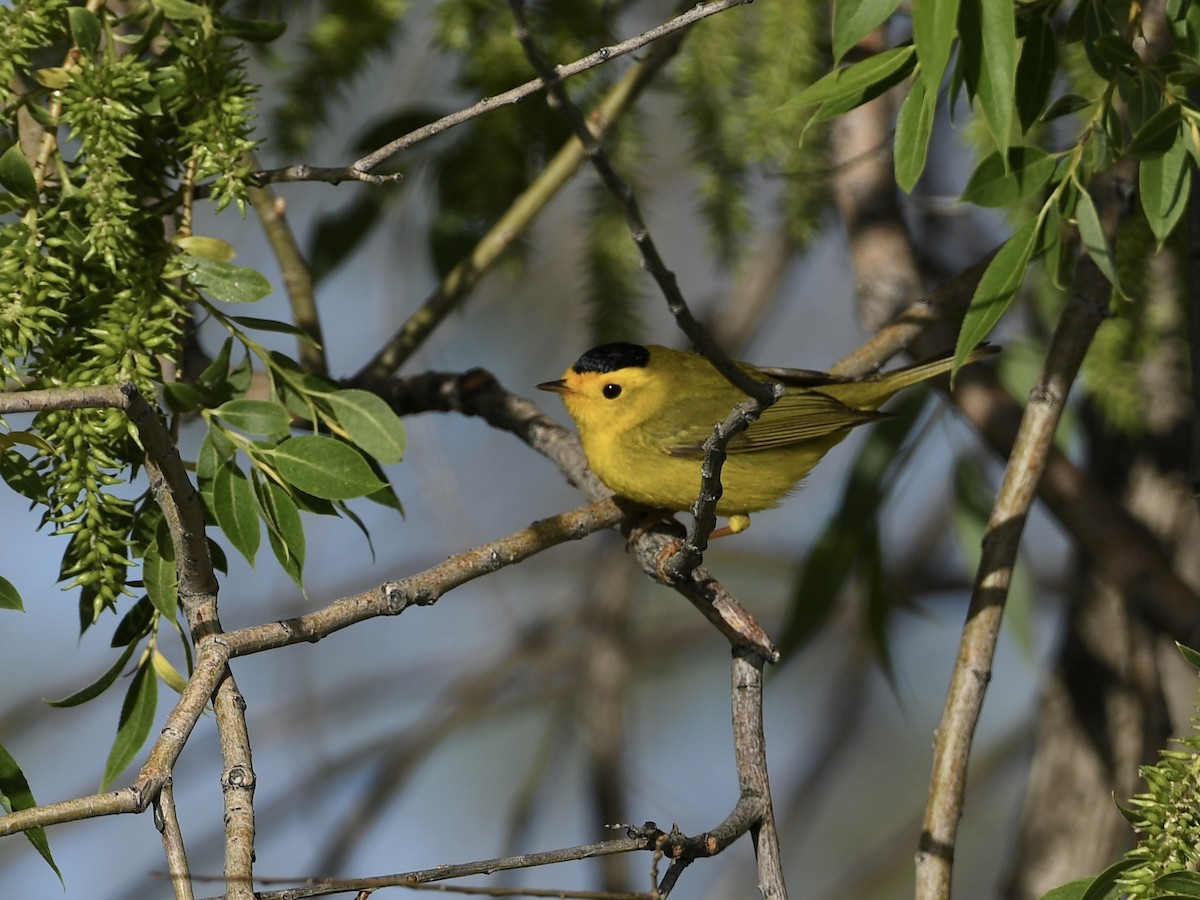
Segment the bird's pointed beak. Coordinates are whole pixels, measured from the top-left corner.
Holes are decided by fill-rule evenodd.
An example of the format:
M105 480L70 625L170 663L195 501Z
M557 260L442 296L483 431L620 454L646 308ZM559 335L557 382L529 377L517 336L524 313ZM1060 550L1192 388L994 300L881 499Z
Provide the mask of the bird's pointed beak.
M571 391L564 379L559 379L538 384L537 389L562 394L566 394Z

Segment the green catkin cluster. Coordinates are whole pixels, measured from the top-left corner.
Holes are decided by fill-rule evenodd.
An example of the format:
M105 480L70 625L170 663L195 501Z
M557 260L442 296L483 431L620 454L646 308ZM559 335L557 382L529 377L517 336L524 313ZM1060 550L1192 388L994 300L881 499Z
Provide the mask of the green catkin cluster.
M1137 846L1126 855L1126 860L1137 860L1140 864L1124 872L1117 880L1118 888L1131 898L1155 895L1154 880L1167 873L1196 870L1200 862L1200 730L1194 730L1193 734L1177 742L1178 749L1161 750L1158 764L1141 767L1140 772L1148 790L1134 796L1130 802L1131 808L1123 811L1141 837ZM1193 719L1193 729L1200 729L1200 720Z
M253 91L245 80L239 46L223 36L212 16L162 21L147 5L144 19L128 18L119 31L109 10L95 14L96 46L73 46L83 31L69 17L65 2L28 0L0 13L0 69L7 68L0 149L9 149L20 132L23 147L50 145L45 160L25 157L36 184L36 196L8 197L0 215L0 374L35 388L60 388L132 382L147 396L155 395L164 367L177 365L188 298L179 281L170 238L191 200L186 186L209 180L210 194L217 207L245 201ZM136 491L117 489L137 469L141 454L126 417L118 410L74 410L42 413L34 424L57 451L35 461L49 498L46 520L70 538L60 573L68 587L80 587L81 625L88 627L126 591L127 570L140 551L131 544ZM55 130L54 141L27 141L31 121Z

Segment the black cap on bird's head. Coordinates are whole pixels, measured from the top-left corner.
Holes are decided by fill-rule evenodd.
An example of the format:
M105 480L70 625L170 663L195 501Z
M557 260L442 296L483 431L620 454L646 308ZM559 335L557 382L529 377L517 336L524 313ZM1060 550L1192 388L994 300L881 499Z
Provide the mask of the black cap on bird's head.
M649 350L643 346L627 342L613 342L594 347L586 352L573 364L572 369L579 374L589 372L606 373L628 368L641 368L648 364L650 356Z

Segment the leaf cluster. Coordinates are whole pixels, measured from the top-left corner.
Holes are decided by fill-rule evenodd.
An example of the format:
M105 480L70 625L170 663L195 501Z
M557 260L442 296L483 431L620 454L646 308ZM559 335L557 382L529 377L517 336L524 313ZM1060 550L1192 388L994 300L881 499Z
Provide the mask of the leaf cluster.
M1072 283L1079 258L1089 256L1120 296L1129 298L1129 288L1120 277L1107 208L1095 190L1096 179L1127 158L1137 162L1140 209L1160 251L1180 223L1200 151L1200 113L1188 94L1200 77L1197 55L1198 14L1193 3L1168 2L1163 21L1142 5L1085 0L1073 5L1051 0L1014 6L1003 0L920 0L912 5L912 39L832 71L794 98L795 106L814 107L813 122L830 120L900 84L908 85L897 123L895 157L897 182L910 191L924 171L932 128L944 92L950 106L963 93L987 127L988 145L962 195L963 203L1025 211L981 279L960 333L956 354L959 360L990 333L1015 298L1033 261L1040 258L1060 290ZM834 15L834 52L842 54L896 9L896 2L866 4L861 14Z
M301 511L346 516L363 527L344 501L364 495L398 510L400 505L381 468L403 457L404 428L382 399L362 391L344 390L263 346L256 337L263 330L308 339L289 324L228 312L267 295L272 286L259 272L232 263L233 249L222 241L190 234L200 188L216 208L246 205L255 91L243 72L244 42L271 39L283 30L275 23L234 19L221 13L223 4L167 0L130 5L126 14L47 0L27 0L0 9L0 65L9 67L0 122L0 376L32 389L132 383L145 397L163 397L174 432L185 419L201 418L209 428L195 465L207 521L253 563L263 523L280 566L300 585L305 562ZM178 617L178 583L172 538L151 492L136 480L143 454L137 431L121 409L70 409L39 412L28 431L0 431L0 478L43 512L43 525L67 539L59 575L66 587L78 590L81 632L95 624L107 610L121 614L111 640L120 657L97 681L53 705L74 706L102 694L132 667L117 732L101 781L106 787L127 768L151 732L159 680L180 691L186 682L162 648L162 634L177 633L190 672L190 642ZM229 335L214 358L199 374L183 373L183 348L198 326L197 315L216 321ZM0 578L0 609L24 608L14 585ZM222 571L227 567L220 545L210 539L212 559Z

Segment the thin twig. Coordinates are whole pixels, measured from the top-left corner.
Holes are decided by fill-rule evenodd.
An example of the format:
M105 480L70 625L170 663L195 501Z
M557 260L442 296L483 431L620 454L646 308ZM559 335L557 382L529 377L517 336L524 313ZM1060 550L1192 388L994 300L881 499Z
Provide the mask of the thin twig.
M187 858L174 800L172 782L168 781L162 787L155 802L155 822L160 832L174 893L176 900L193 900L194 896Z
M301 900L352 891L374 891L384 887L408 886L505 871L531 868L598 857L612 854L651 850L662 833L651 825L647 828L630 830L632 836L556 850L440 866L416 871L354 879L313 879L303 885L278 891L261 891L256 894L256 900Z
M283 284L290 303L294 325L311 340L299 340L298 353L300 363L304 371L327 375L328 369L320 320L316 305L314 286L310 266L301 252L294 233L285 216L285 203L266 186L253 186L248 189L248 195L279 265ZM247 154L246 162L252 166L256 164L252 154Z
M1061 318L1042 371L1031 395L987 528L971 600L941 722L935 736L933 769L930 791L916 865L916 897L920 900L946 900L950 895L953 848L962 809L970 747L988 683L1004 605L1021 536L1068 393L1095 332L1107 313L1110 286L1090 259L1081 261L1076 289Z
M402 325L396 333L363 367L353 380L366 384L378 383L394 374L424 342L443 319L460 305L479 281L502 257L519 236L579 169L586 157L583 144L576 137L568 139L529 187L516 197L505 212L471 250L442 280L434 291ZM676 51L681 34L653 46L645 60L637 63L610 89L588 117L591 129L599 136L609 131Z
M541 90L545 85L543 78L536 78L513 89L482 100L470 107L439 119L387 144L355 162L351 170L367 174L395 155L450 128L502 106L514 104ZM681 15L625 41L602 48L570 64L560 67L557 77L564 78L573 76L632 52L705 18L734 7L747 4L752 0L716 0L709 3L699 4Z

